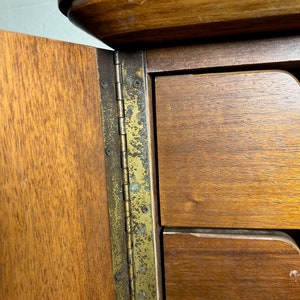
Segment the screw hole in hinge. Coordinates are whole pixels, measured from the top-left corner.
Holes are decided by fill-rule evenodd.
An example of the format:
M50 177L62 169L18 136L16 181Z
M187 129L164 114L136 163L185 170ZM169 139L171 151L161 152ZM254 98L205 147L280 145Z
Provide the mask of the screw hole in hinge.
M142 87L142 83L141 80L137 79L135 79L133 83L133 87L137 88L141 88Z
M116 278L114 279L118 282L121 281L122 277L121 273L117 272L119 273L116 273L114 277Z
M104 89L108 88L108 82L104 80L101 80L100 85L101 83L101 87L106 88Z
M141 208L142 212L145 214L149 212L149 210L147 206L145 205L144 204Z
M107 156L111 156L113 154L113 150L109 148L108 147L105 151L105 153Z

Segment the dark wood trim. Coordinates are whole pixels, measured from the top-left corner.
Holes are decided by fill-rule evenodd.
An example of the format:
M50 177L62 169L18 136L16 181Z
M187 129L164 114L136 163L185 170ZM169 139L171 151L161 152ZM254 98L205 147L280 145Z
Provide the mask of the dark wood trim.
M140 0L120 0L116 1L106 0L80 1L60 0L60 6L62 11L67 14L70 20L114 48L118 49L126 47L148 47L159 46L163 43L177 43L190 40L216 38L227 36L235 36L243 34L287 32L300 29L300 20L299 16L300 0L288 0L284 1L276 0L267 3L254 0L237 1L229 0L196 1L188 0L179 0L175 2L164 0L154 0L150 1Z
M285 37L239 41L218 43L202 44L187 46L172 47L161 49L147 50L147 73L178 72L182 72L186 71L191 72L201 69L222 68L257 67L261 68L276 64L277 68L282 65L285 67L291 67L300 62L300 36L293 36L289 37Z

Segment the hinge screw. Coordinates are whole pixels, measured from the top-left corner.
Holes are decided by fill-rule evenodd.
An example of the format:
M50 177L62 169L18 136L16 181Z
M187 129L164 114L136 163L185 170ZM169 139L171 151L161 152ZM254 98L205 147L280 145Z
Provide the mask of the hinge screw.
M102 85L100 86L106 89L108 86L108 82L104 80L101 80L100 84Z
M136 88L141 88L142 84L142 83L139 79L135 79L133 83L133 86Z
M113 150L109 148L108 147L105 151L105 153L107 156L111 156L113 154Z
M117 281L120 281L122 276L121 277L121 273L117 272L114 277L115 277L116 282Z
M148 213L148 207L145 205L143 205L141 209L144 214Z

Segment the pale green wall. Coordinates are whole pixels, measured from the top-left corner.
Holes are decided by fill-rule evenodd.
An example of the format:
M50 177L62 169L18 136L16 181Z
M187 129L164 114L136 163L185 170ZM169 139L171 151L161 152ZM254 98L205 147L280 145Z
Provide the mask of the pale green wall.
M84 32L71 23L65 16L61 14L58 8L58 0L0 0L0 29L5 30L24 33L28 34L56 39L94 46L100 48L109 49L106 45L100 41Z

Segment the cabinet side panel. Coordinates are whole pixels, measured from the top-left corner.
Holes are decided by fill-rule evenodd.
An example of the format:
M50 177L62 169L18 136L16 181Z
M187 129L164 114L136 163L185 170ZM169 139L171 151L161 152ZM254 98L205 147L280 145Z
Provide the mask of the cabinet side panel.
M0 299L113 299L113 285L104 159L96 49L16 34L1 32L0 115L0 220L0 238L1 242L0 255Z

